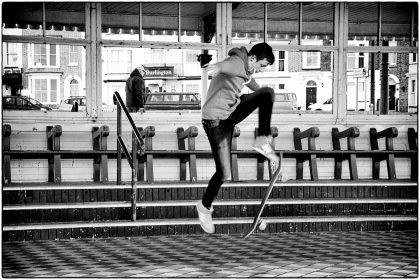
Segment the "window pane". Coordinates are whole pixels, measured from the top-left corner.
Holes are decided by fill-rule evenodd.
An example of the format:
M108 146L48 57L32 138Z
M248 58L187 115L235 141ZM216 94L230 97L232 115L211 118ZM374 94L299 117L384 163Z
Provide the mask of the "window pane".
M273 41L277 41L288 40L297 36L298 32L299 7L299 3L267 3L267 24L268 40Z
M302 39L313 39L317 40L320 39L333 40L334 16L334 3L318 2L303 2L302 5L302 35Z
M410 27L412 12L414 12L415 25L414 28L414 38L418 40L417 27L417 20L418 14L417 7L417 3L401 2L377 3L379 2L348 2L349 12L348 18L349 22L348 32L349 40L357 39L359 40L363 38L369 40L374 40L376 45L378 39L377 34L379 15L379 8L381 5L381 16L382 20L381 25L381 36L383 40L390 40L394 37L396 41L410 41L411 25Z
M262 3L234 2L236 3L232 3L232 42L240 44L247 44L253 42L261 42L264 37L264 4Z
M107 65L111 59L119 59L123 61L131 62L131 68L121 73L117 67L104 67L102 75L103 79L102 90L102 102L113 105L112 96L115 91L118 91L124 101L126 97L125 88L125 84L131 73L138 64L144 64L146 72L144 77L146 90L152 93L159 92L188 92L199 93L199 98L202 94L202 87L200 62L197 61L197 55L201 53L202 49L180 49L136 48L124 48L108 47L102 49L104 64ZM216 51L208 51L212 58L211 64L218 61ZM128 53L132 53L130 57L126 57ZM153 99L158 98L153 95ZM170 97L174 99L175 95ZM210 83L211 75L208 82Z
M22 36L38 36L42 35L43 21L42 23L43 3L40 2L36 3L29 1L23 2L11 1L8 3L6 2L2 4L2 8L3 34ZM85 20L85 2L74 2L67 6L63 9L63 2L45 2L46 35L61 37L64 33L68 33L64 37L74 36L74 32L78 32L78 38L84 38Z
M77 55L81 61L86 59L85 49L81 46L46 44L18 44L17 54L24 63L23 65L15 66L8 66L3 69L12 75L22 73L22 79L7 80L3 79L3 84L8 86L3 88L3 95L10 95L15 94L29 97L38 101L54 109L58 109L62 101L64 102L69 96L75 94L84 96L86 85L82 84L86 79L82 76L86 74L86 70L82 64L68 67L69 61L69 49L78 49ZM56 67L60 67L59 70L53 71L50 67L55 65L51 64L51 59L55 61ZM64 65L59 65L59 60L60 54ZM5 53L7 49L3 48L2 57L6 57ZM68 110L70 112L71 106Z
M49 45L50 49L49 48L50 52L50 64L48 65L53 66L57 66L57 60L56 45Z
M347 74L347 110L351 112L366 113L373 113L374 110L377 114L384 112L380 107L385 108L381 100L388 99L388 114L392 114L407 113L412 108L417 106L417 94L411 94L409 88L410 83L417 81L417 64L398 63L392 67L390 63L383 64L382 62L389 59L390 54L385 53L379 54L375 53L365 57L365 63L366 67L360 68L348 69ZM399 61L409 61L409 53L397 53L396 56ZM373 71L370 64L373 58L375 62ZM353 53L348 55L354 56L358 54ZM383 73L389 73L385 77Z
M55 103L56 103L58 99L57 92L57 80L55 79L51 79L50 82L50 102Z
M332 97L333 70L332 66L333 62L333 54L330 52L319 52L320 66L318 70L308 69L304 69L302 62L304 56L304 52L294 51L287 51L285 55L288 73L278 71L272 72L265 72L254 74L253 76L259 85L266 85L272 87L276 94L276 98L273 111L274 114L283 113L295 113L303 111L312 112L317 112L332 113L332 104L326 105L322 105L325 101ZM253 91L244 86L243 93L249 93Z
M215 43L216 13L216 3L208 2L203 2L199 3L181 3L181 42L211 43ZM177 7L175 11L179 10ZM178 25L173 26L177 27Z

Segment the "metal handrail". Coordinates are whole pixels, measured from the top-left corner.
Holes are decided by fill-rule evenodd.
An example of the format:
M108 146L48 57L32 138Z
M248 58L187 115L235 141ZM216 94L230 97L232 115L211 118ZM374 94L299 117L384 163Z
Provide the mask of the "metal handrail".
M137 184L138 155L138 151L137 144L140 143L140 157L144 152L144 141L131 116L119 93L115 90L114 95L117 104L117 185L122 185L121 174L121 163L122 155L121 151L123 150L125 154L131 169L131 184L132 188L131 199L132 221L136 221ZM132 132L132 153L131 156L126 146L122 137L122 115L121 111L123 111L130 124Z

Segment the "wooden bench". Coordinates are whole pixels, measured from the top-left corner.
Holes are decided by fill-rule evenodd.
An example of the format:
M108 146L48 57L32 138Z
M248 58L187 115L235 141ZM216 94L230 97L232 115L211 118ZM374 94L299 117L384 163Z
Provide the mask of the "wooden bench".
M10 151L11 126L3 125L3 182L7 184L3 187L4 225L3 229L6 240L13 240L118 236L189 233L200 233L194 205L204 192L208 182L198 182L197 177L197 159L212 158L211 151L195 150L195 140L198 134L197 127L177 128L178 151L153 150L153 138L156 133L153 126L139 129L145 141L145 152L139 159L137 178L145 183L138 183L136 196L137 200L136 212L137 220L131 220L131 186L127 184L118 185L108 180L108 160L116 158L117 150L107 150L108 126L92 127L92 151L60 150L60 138L63 133L60 126L47 127L48 151ZM408 130L409 150L393 150L392 139L398 136L394 127L380 132L370 131L372 150L356 150L354 139L361 134L356 127L341 132L332 127L333 150L316 150L315 139L321 135L318 128L310 128L302 132L295 128L293 135L296 150L283 150L284 157L296 159L297 179L286 183L278 183L264 215L270 223L268 231L377 230L409 228L417 223L417 174L412 166L412 180L397 179L395 175L395 157L410 158L412 165L417 165L416 131ZM256 151L238 150L236 142L240 135L240 129L236 127L232 145L232 182L223 186L215 203L215 222L219 233L240 233L252 222L252 218L268 182L264 179L265 161ZM35 159L48 159L48 184L13 184L10 172L10 161L16 159ZM66 183L61 180L61 159L93 159L93 183ZM174 158L180 161L180 179L175 182L155 182L153 161L157 158ZM388 180L379 179L359 180L356 161L358 157L371 159L375 163L374 174L379 174L377 161L388 160ZM241 182L239 177L238 162L239 158L248 158L257 160L258 180ZM334 158L334 180L319 180L317 161L321 158ZM342 164L344 160L349 160L350 180L341 180ZM311 180L303 180L303 161L309 161ZM378 150L375 141L384 137L387 142L386 150ZM338 143L340 138L347 138L348 149L343 151ZM303 150L301 140L308 138L308 150ZM275 136L277 132L277 128L272 128Z

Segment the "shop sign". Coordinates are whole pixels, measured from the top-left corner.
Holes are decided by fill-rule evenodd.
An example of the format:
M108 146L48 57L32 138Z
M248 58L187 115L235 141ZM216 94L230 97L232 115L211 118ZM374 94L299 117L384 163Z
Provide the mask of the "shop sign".
M163 67L145 67L146 72L145 77L170 77L174 76L174 67L172 66L167 66Z

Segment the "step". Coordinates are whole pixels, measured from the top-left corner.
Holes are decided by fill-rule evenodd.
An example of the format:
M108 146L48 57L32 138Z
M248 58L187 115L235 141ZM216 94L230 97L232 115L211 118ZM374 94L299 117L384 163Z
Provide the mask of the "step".
M190 219L152 219L131 221L125 220L116 221L84 222L60 223L49 223L45 224L39 223L30 224L8 225L3 225L3 231L43 230L50 229L62 229L85 228L118 227L138 227L161 226L188 225L198 225L199 223L197 218L192 218ZM268 217L263 219L268 223L314 223L337 222L373 222L378 221L382 222L397 221L417 221L417 216L399 215L367 215L365 216L305 216L297 217L293 216L287 217ZM253 222L253 217L242 217L240 218L219 218L213 219L214 224L218 225L239 224L249 224Z
M351 186L355 187L360 186L374 186L417 187L417 182L412 180L371 180L332 180L321 180L317 181L301 180L290 180L286 182L279 182L275 183L275 187L299 187L303 186L308 187L316 187L321 186L326 187L347 186ZM52 190L92 190L115 189L130 189L132 188L131 184L126 184L118 185L115 183L91 183L87 182L79 183L63 183L59 184L47 183L14 183L9 185L3 186L3 191ZM136 187L138 189L180 188L206 188L208 184L208 181L202 182L184 182L182 181L170 182L164 181L166 182L145 183L147 182L137 182ZM239 182L230 182L223 184L222 188L241 187L267 187L270 181L241 181Z
M390 204L413 203L417 203L417 199L399 198L339 198L317 199L299 198L301 199L274 199L274 198L267 201L266 205L308 205L331 204ZM72 203L66 202L65 204L61 203L28 204L23 204L3 205L3 211L32 210L43 210L47 209L51 210L68 209L104 208L127 208L131 207L131 202L127 201L113 201L109 202L86 202ZM166 201L137 201L137 207L166 207L189 206L194 206L197 204L197 200L170 200ZM237 199L235 200L217 200L212 204L215 206L231 206L254 205L260 205L262 200L252 199Z

